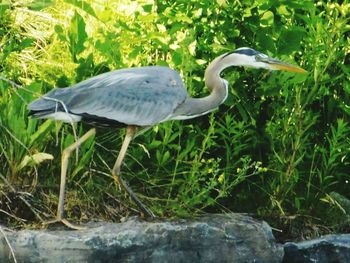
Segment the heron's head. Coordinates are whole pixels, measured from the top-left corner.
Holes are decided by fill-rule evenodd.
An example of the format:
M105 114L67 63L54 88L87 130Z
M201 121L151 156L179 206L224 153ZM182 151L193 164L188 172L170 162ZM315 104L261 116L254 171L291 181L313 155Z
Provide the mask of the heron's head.
M306 73L306 71L298 66L292 65L270 57L253 49L245 47L241 47L231 52L225 54L221 57L224 61L232 66L243 66L257 68L262 68L270 70L280 70L294 72L302 73Z

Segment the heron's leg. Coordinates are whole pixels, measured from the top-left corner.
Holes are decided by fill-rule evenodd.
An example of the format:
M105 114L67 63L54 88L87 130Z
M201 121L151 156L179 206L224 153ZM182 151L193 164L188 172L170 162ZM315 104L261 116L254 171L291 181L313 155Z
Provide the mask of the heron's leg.
M54 223L57 222L61 222L67 226L74 229L81 229L82 227L74 225L64 218L64 205L65 193L66 179L69 161L69 158L72 152L78 148L81 144L87 140L87 139L96 134L96 132L95 128L92 128L80 138L71 145L65 149L64 150L62 154L61 161L61 179L60 186L59 199L57 212L56 219L46 222L46 224Z
M116 182L117 183L127 192L132 199L146 216L153 218L155 217L152 211L139 200L138 198L128 185L120 176L121 166L126 153L128 147L131 141L134 137L137 132L137 127L135 126L127 126L126 133L123 143L115 164L112 171L112 174Z

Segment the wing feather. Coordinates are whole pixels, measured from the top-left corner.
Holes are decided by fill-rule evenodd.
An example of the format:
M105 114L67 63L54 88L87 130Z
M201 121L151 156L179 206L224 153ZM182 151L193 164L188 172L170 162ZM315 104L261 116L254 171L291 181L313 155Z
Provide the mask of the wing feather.
M47 96L52 96L56 99L64 102L70 113L85 116L91 115L112 120L130 125L148 126L161 122L167 119L174 111L186 99L187 94L180 76L177 72L169 68L156 66L152 67L147 67L124 69L105 73L79 83L69 88L61 89L56 89L56 92L47 93ZM34 108L46 103L40 102L33 102L33 106L29 105L29 109ZM57 90L62 90L62 92L57 92ZM51 102L46 104L53 104Z

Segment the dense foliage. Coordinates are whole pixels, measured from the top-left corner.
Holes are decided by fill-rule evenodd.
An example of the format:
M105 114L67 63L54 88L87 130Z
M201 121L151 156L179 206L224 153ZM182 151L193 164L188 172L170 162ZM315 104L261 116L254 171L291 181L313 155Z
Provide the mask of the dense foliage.
M89 128L82 125L73 127L48 120L40 121L28 118L26 106L30 101L55 87L65 87L100 73L120 68L147 65L166 65L179 71L191 95L199 97L207 94L203 81L203 74L208 63L218 55L239 47L248 46L272 56L305 68L309 74L300 75L239 68L225 71L225 77L230 83L230 94L226 102L214 113L189 121L173 121L156 126L136 138L129 150L122 173L139 197L159 216L190 216L205 211L210 212L229 211L253 213L278 226L278 221L303 222L315 231L349 225L350 117L350 4L346 1L319 1L259 0L241 1L222 0L210 1L184 0L174 1L128 0L110 1L69 0L61 1L5 1L0 4L0 221L20 225L30 222L37 222L54 214L57 206L61 150L74 141L74 130L79 136ZM80 147L78 158L71 160L66 209L68 218L76 221L96 217L115 220L135 211L134 205L114 184L110 172L123 138L124 130L100 129L95 137Z

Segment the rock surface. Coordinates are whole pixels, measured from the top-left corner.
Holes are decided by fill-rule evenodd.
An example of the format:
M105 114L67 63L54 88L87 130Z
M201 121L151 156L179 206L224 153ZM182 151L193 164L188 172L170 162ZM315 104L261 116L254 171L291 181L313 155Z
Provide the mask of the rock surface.
M282 263L346 263L350 263L350 234L343 234L341 235L330 235L322 237L318 239L308 241L304 241L299 243L293 243L289 242L284 245L285 255Z
M283 247L276 244L270 228L265 222L261 222L240 214L229 214L225 215L208 215L195 219L187 220L147 222L136 219L131 219L123 223L98 223L90 224L88 229L79 231L59 230L25 230L14 232L2 229L0 233L0 262L13 262L8 243L10 244L14 252L17 262L189 262L193 263L200 262L245 262L268 263L281 262L283 257Z

